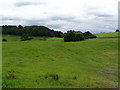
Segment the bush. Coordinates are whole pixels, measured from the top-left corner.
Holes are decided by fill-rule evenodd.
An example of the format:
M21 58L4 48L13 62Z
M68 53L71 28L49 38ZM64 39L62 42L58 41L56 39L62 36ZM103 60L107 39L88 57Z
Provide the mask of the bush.
M85 38L86 39L92 38L96 38L98 37L94 35L88 31L84 33L83 34Z
M119 32L119 29L117 29L116 32Z
M29 33L27 34L23 34L21 37L21 41L24 41L33 39L33 36Z
M80 41L85 39L82 33L70 30L71 31L66 31L68 32L64 34L64 42L76 41Z
M47 37L41 37L40 40L46 41L47 39Z
M59 78L60 78L58 74L48 74L48 72L45 76L45 79L50 78L54 80L59 80Z
M2 41L6 42L7 40L6 39L2 39Z
M16 79L15 75L11 73L8 73L6 76L7 79Z

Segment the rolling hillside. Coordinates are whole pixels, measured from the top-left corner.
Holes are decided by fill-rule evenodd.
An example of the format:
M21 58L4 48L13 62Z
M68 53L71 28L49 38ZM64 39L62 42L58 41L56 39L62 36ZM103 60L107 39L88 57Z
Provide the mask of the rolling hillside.
M60 38L48 38L48 40L44 41L43 40L39 40L39 37L37 37L33 40L29 41L20 41L18 36L9 36L3 35L3 39L4 38L8 40L7 42L3 42L3 72L2 76L3 88L69 88L111 88L109 87L114 88L118 87L118 38L105 38L89 39L84 41L74 42L65 42ZM99 34L94 34L100 37L117 37L117 33L101 33Z

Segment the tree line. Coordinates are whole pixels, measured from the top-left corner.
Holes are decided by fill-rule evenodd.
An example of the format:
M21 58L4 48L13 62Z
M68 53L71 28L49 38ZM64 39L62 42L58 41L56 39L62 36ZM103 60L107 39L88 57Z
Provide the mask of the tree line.
M21 41L24 41L33 39L33 36L48 37L57 37L64 38L65 43L66 42L73 41L80 41L86 39L93 38L97 38L97 37L88 31L83 33L84 32L78 31L70 30L65 33L64 33L60 31L56 31L52 30L47 27L43 26L39 26L35 25L31 26L24 26L24 27L21 25L17 26L9 25L3 25L2 28L2 34L9 35L17 35L21 36ZM3 41L5 41L4 39Z
M9 25L5 25L1 26L2 28L2 34L11 35L17 35L21 36L27 34L29 34L33 36L39 36L43 37L41 36L45 37L43 36L48 37L63 37L63 33L60 31L56 31L52 30L47 27L43 26L35 26L37 25L29 26L24 26L24 27L21 25L17 26Z

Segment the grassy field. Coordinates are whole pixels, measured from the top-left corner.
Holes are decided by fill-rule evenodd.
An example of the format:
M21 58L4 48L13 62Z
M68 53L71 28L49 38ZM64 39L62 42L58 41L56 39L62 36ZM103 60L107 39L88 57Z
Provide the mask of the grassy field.
M106 38L89 39L84 41L76 42L63 42L63 38L49 38L45 41L39 40L39 37L37 37L33 40L29 41L20 41L20 37L18 36L11 36L3 35L3 39L4 38L8 40L7 42L3 42L3 59L2 63L3 63L2 69L3 69L2 75L3 83L3 88L69 88L111 88L118 87L118 38ZM117 33L110 33L112 34L107 34L107 37L115 36L116 37ZM106 37L106 33L101 33L95 35L99 36Z

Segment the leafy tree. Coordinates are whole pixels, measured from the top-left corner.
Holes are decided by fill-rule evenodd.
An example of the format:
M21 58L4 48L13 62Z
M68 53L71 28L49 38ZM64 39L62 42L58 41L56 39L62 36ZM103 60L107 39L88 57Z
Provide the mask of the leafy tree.
M19 25L18 28L23 28L23 26L21 25Z
M21 25L20 24L17 28L17 26L9 25L3 25L2 28L2 34L15 35L20 35L20 36L24 34L25 33L31 33L32 36L38 36L53 37L63 37L63 33L59 31L55 31L48 28L49 27L41 26L34 25L32 26L24 26L24 27Z
M64 34L64 42L76 41L80 41L85 39L82 33L74 31L75 30L69 30L71 31L66 31L68 32Z
M119 29L117 29L116 32L119 32Z
M24 41L33 39L33 36L29 33L25 34L24 33L21 37L21 41Z
M88 31L84 33L83 34L85 38L86 39L92 38L96 38L98 37L94 35Z

